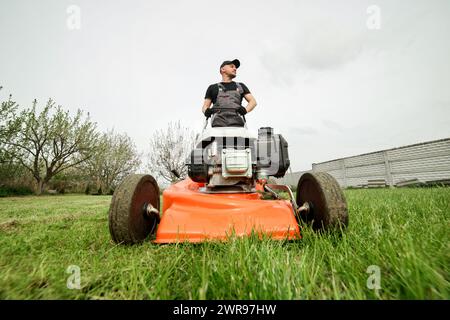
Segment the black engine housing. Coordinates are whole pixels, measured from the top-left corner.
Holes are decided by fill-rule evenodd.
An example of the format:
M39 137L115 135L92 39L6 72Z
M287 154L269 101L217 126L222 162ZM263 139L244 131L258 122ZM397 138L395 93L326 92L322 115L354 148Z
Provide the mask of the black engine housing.
M256 144L250 143L248 139L244 139L244 144L240 145L240 142L234 141L234 145L227 145L219 138L215 138L219 143L219 148L225 147L243 148L250 148L252 151L252 158L254 162L256 155L256 172L260 172L264 176L283 177L288 169L290 164L288 153L288 143L281 134L273 134L273 128L269 127L263 127L258 130L258 137ZM205 152L205 147L215 139L204 143L202 141L202 148L196 148L191 151L188 167L188 175L193 181L201 183L207 183L209 179L208 174L208 163Z
M257 171L263 172L268 176L283 177L290 166L290 162L288 154L288 143L281 134L273 134L273 128L269 127L263 127L258 130L257 151Z

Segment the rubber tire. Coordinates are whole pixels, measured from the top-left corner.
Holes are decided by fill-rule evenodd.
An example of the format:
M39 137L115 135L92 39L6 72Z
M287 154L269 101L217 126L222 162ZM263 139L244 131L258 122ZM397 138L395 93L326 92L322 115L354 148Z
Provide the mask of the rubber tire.
M145 203L149 203L159 211L160 207L160 196L158 184L154 178L150 175L137 174L133 174L126 177L115 190L112 199L109 212L109 228L112 239L115 243L131 244L140 243L150 235L156 232L157 222L155 218L151 218L144 214L143 208Z
M298 182L296 200L297 205L300 206L307 202L313 207L308 214L301 214L300 216L303 221L308 224L312 223L312 227L314 231L341 230L348 226L348 209L346 200L342 190L334 177L327 173L323 172L316 172L314 173L306 173L301 176Z

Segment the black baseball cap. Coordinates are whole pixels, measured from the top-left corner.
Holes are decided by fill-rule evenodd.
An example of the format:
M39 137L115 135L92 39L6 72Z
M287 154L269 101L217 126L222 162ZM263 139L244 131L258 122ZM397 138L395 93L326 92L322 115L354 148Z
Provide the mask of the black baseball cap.
M226 65L234 64L237 67L235 68L239 68L240 64L240 61L237 59L235 59L231 61L227 60L222 63L220 67L221 68Z

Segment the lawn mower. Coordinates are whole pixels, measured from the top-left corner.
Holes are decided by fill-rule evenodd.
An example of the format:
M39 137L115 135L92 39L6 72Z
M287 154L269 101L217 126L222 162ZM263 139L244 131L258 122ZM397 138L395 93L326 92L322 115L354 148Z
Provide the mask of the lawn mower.
M275 134L272 127L259 128L257 137L251 134L243 116L245 127L208 127L208 117L186 162L188 177L172 185L163 191L162 212L160 204L160 190L156 181L150 174L133 174L126 177L119 185L114 192L109 212L109 229L114 242L128 244L139 243L150 237L154 243L197 242L216 240L226 240L233 236L267 235L276 240L293 240L301 238L300 227L302 221L306 224L311 224L314 230L341 230L348 225L348 213L346 201L342 191L336 180L326 172L313 172L305 173L299 178L295 197L289 186L269 182L274 178L283 177L289 168L288 143L281 134ZM228 108L213 108L216 113Z

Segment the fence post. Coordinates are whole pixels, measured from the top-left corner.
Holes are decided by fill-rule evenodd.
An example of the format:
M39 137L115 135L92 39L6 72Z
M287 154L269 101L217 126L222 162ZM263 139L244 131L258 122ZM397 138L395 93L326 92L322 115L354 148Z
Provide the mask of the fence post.
M347 186L347 177L346 172L345 159L342 159L341 162L342 178L343 176L342 182L343 180L343 187L346 188L347 188L348 184Z
M392 174L391 172L391 168L388 156L387 151L383 151L384 162L385 164L386 177L387 183L391 188L394 187Z

